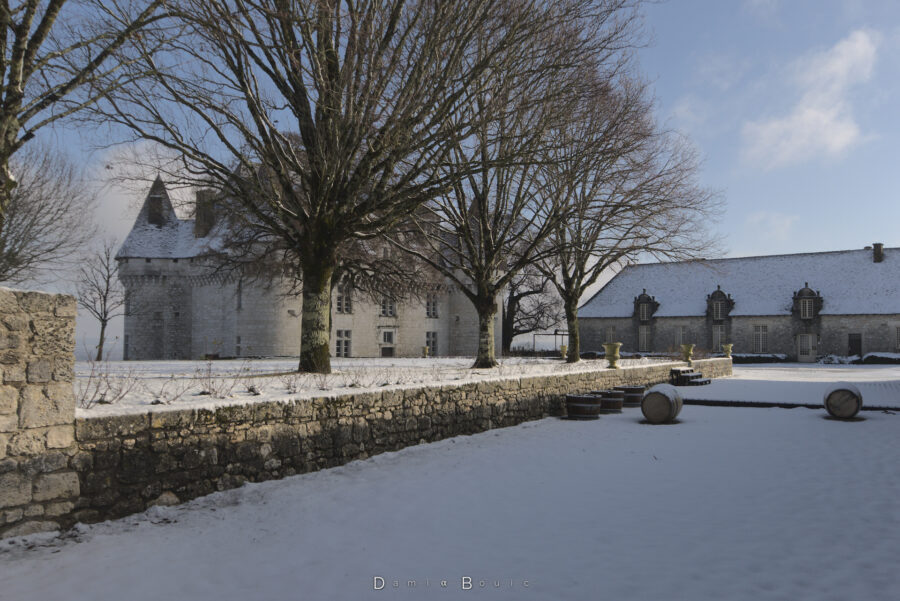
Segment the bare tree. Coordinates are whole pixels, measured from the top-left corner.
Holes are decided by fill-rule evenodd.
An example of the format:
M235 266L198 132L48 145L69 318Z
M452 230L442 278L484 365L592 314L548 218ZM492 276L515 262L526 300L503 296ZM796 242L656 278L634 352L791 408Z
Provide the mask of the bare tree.
M0 240L6 239L7 219L17 182L11 159L39 130L90 105L114 87L122 83L121 63L116 57L117 52L144 27L159 17L158 10L163 1L133 2L126 0L21 0L11 6L6 2L0 9L0 137Z
M26 148L10 159L11 169L19 184L12 191L5 215L5 224L0 241L0 282L18 283L28 280L37 280L74 262L95 231L93 224L84 216L92 211L94 202L87 189L81 173L66 156L37 145Z
M653 118L653 108L646 85L627 75L613 79L596 79L587 87L571 120L554 133L558 140L546 162L546 182L551 194L565 200L569 207L569 217L556 225L548 241L555 251L540 263L545 274L551 278L563 301L569 336L567 362L579 361L580 343L577 317L579 300L607 269L642 256L672 259L688 259L717 251L717 241L706 226L719 207L717 195L696 183L699 165L694 152L685 139L658 127Z
M95 361L102 362L108 324L113 319L124 314L126 303L126 294L117 277L117 267L115 256L116 240L107 240L96 254L89 258L79 270L77 284L77 297L79 305L91 315L98 320L100 327L99 340L96 349Z
M477 113L469 110L485 78L506 69L504 62L531 52L530 41L544 26L547 10L539 0L473 0L465 2L439 2L432 0L175 0L171 6L184 31L160 54L135 68L156 71L154 83L121 87L105 105L104 114L143 137L183 154L180 176L215 182L252 214L257 224L295 256L302 281L300 371L329 372L329 308L333 278L348 245L383 235L425 202L449 189L462 174L441 169L457 141L470 137Z
M518 275L511 279L505 291L502 318L502 349L504 354L510 352L513 339L517 336L545 330L562 321L564 317L561 301L556 292L551 279L532 265L528 265Z
M615 72L635 39L637 16L631 3L623 0L589 1L572 0L552 3L544 29L534 39L530 51L507 63L505 70L483 78L472 107L487 118L480 120L471 137L455 142L445 170L454 176L455 187L426 205L432 214L420 219L420 233L431 245L426 252L398 243L402 248L424 260L455 282L464 295L471 301L479 317L479 342L474 367L483 368L496 366L494 324L500 293L520 271L549 252L546 239L565 216L566 204L546 187L541 163L550 153L547 146L555 142L550 134L568 119L583 71Z

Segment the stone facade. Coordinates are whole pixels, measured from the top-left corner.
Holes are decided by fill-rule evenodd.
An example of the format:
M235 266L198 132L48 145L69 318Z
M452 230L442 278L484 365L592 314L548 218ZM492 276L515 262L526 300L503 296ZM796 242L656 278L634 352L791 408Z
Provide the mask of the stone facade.
M80 493L80 483L75 469L78 447L75 441L74 415L75 401L73 388L76 302L72 296L16 291L0 287L0 363L3 380L0 390L0 538L56 529L72 524L72 513Z
M196 359L212 356L223 357L298 356L300 348L301 299L284 281L264 284L257 280L218 273L205 258L217 242L218 232L206 194L199 194L197 214L204 214L204 227L197 227L196 219L181 219L176 215L161 179L156 181L151 189L129 235L117 254L118 274L128 296L124 326L123 356L127 360ZM338 356L338 339L348 339L351 357L421 357L425 346L430 343L432 356L475 355L478 339L478 318L468 298L446 281L434 288L432 308L426 305L427 297L397 304L383 316L382 305L351 291L350 309L332 299L331 355ZM495 347L501 349L501 321L499 313L495 321Z
M156 504L172 504L250 481L261 481L331 467L411 445L508 426L563 412L565 394L623 385L647 385L666 381L671 368L685 363L671 362L613 370L601 368L579 373L361 393L323 398L226 406L211 410L170 410L128 415L74 419L73 368L75 301L69 296L0 290L0 322L4 329L2 362L4 379L0 399L0 538L128 515ZM729 359L696 360L693 365L710 378L731 374Z

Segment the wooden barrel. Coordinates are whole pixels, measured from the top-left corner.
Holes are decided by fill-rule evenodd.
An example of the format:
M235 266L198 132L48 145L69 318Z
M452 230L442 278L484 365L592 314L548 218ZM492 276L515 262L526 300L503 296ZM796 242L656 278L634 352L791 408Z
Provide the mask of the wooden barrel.
M570 394L566 396L566 402L567 416L571 419L598 419L601 412L601 396L591 394L585 395L572 395Z
M679 414L683 405L683 401L680 393L674 386L666 384L660 384L650 389L643 397L641 406L642 412L645 417L650 423L659 424L672 422Z
M624 407L640 407L642 401L645 388L642 386L618 386L614 389L624 391Z
M624 402L624 392L617 390L606 390L601 398L601 411L608 413L621 413Z
M826 391L824 397L824 404L827 411L831 416L840 419L849 419L855 417L862 408L862 396L860 391L855 385L845 382L841 382L830 386Z

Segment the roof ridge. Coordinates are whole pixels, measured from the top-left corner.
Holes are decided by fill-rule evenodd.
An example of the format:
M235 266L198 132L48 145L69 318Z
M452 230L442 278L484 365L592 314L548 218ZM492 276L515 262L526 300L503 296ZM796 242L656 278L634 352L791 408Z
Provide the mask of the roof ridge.
M872 252L872 248L864 249L852 249L825 251L816 251L796 253L786 253L766 255L754 255L738 257L726 257L707 259L708 258L691 259L679 261L662 261L651 263L634 263L625 267L638 267L662 265L677 265L693 263L706 263L758 259L765 259L785 257L792 257L862 252ZM900 250L900 247L884 247L884 251L891 250Z

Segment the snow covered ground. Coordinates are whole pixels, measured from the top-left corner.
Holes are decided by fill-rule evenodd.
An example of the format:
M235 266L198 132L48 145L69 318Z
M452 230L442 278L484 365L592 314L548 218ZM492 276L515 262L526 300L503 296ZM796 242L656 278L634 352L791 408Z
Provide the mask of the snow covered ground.
M730 408L686 406L677 425L642 425L636 408L589 423L551 419L410 448L329 470L218 493L176 508L158 508L123 520L82 527L62 539L41 535L0 543L0 598L18 601L99 601L180 599L225 601L270 600L420 599L553 600L615 599L628 600L896 600L900 595L896 558L900 555L900 415L868 411L861 422L826 420L824 410ZM385 589L374 591L375 577L384 577ZM468 576L474 588L462 590Z
M391 388L448 383L461 383L491 379L581 372L607 368L606 360L594 360L568 364L559 359L505 357L497 368L472 370L473 357L417 359L333 359L331 375L296 374L297 359L224 360L220 361L116 361L101 363L77 362L75 390L78 401L77 417L192 408L208 408L230 404L317 397ZM620 360L622 367L640 366L667 359L661 357ZM101 397L115 401L109 404L92 402ZM213 394L200 394L203 390Z
M832 383L842 381L853 382L862 393L864 406L887 408L900 408L900 365L833 365L811 364L760 364L756 365L737 365L733 367L733 377L713 380L710 385L680 389L685 399L761 403L782 403L802 405L812 404L821 406L825 391Z

